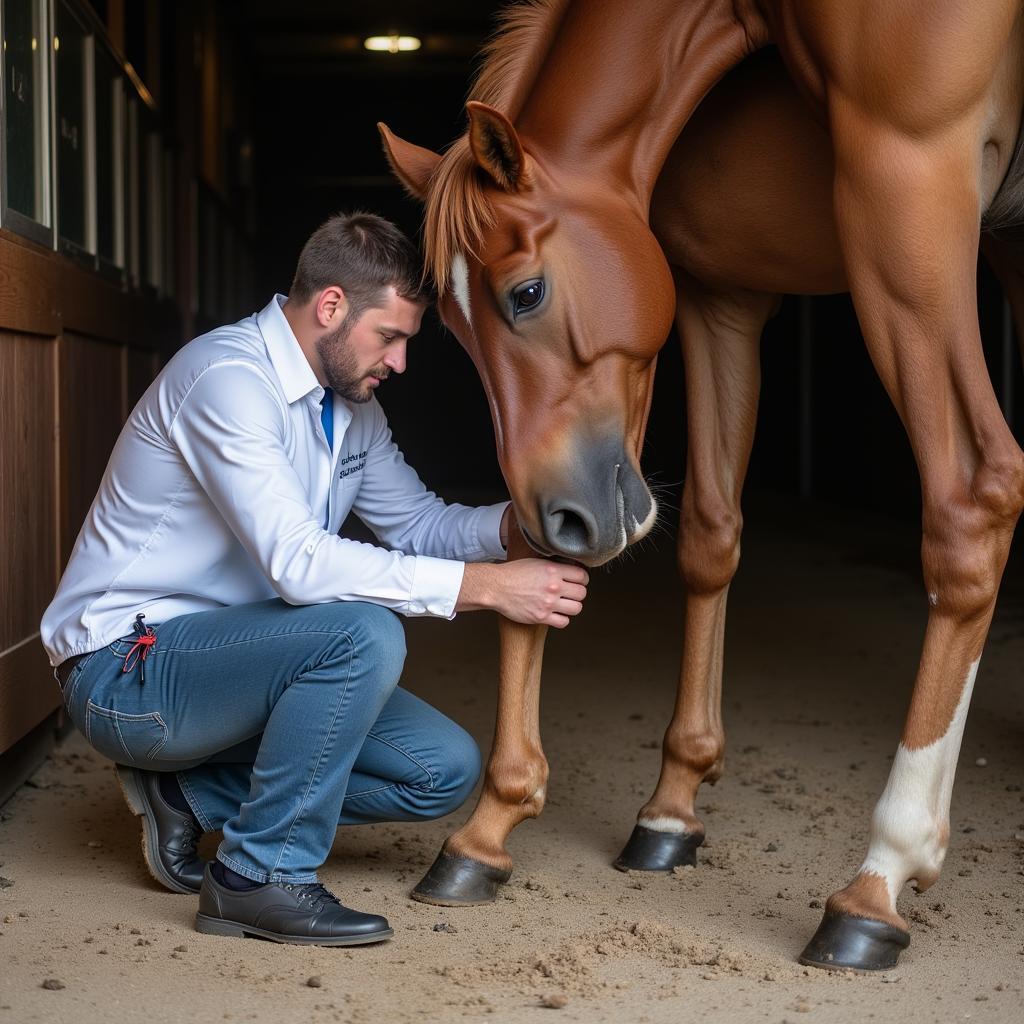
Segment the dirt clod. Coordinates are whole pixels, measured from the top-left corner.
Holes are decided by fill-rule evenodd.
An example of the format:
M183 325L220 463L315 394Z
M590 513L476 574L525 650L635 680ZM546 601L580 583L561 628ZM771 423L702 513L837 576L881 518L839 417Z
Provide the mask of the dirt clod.
M560 992L555 994L548 994L541 997L540 1005L545 1008L560 1009L565 1007L568 1003L568 997Z

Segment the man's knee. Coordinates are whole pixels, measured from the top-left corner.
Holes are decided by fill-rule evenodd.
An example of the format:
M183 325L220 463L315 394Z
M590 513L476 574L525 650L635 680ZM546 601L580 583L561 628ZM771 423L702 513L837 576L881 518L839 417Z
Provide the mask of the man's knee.
M463 804L474 788L481 774L482 760L480 750L472 736L458 725L451 723L449 735L445 736L444 755L432 791L436 798L432 816L440 816L451 812Z
M357 626L347 631L355 647L355 654L366 667L367 671L383 689L390 690L396 686L401 676L406 655L406 643L403 625L396 614L384 607L367 604Z

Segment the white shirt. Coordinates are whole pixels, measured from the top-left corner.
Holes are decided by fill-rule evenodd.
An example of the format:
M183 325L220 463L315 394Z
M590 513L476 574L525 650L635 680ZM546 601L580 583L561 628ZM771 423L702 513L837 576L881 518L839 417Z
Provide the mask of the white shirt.
M334 396L334 447L329 450L320 419L323 392L281 309L285 297L278 295L259 313L195 339L178 351L145 393L121 431L54 598L41 619L41 637L52 666L128 635L138 611L153 626L179 615L278 597L293 605L364 599L408 615L453 616L466 562L505 558L498 527L507 502L479 508L445 504L425 487L392 440L383 410L375 399L360 405ZM391 550L338 537L337 530L353 510Z

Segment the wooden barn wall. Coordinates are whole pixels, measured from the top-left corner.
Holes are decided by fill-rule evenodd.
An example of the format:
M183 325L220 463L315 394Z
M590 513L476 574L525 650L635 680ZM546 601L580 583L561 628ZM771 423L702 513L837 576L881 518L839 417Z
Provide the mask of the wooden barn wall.
M0 755L61 706L61 697L39 639L39 619L49 603L105 469L109 454L127 415L158 370L158 352L176 337L180 320L174 307L153 297L126 291L64 257L0 230L0 598Z

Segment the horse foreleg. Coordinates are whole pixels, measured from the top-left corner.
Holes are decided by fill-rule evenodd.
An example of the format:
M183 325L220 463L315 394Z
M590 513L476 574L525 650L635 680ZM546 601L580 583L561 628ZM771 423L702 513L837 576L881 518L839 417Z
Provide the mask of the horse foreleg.
M684 354L688 421L687 469L681 513L678 552L680 570L686 592L683 652L675 711L664 737L661 774L652 797L639 812L637 825L615 866L623 870L665 870L696 862L696 848L704 841L704 827L695 812L696 792L703 781L716 782L722 771L724 736L720 711L727 590L738 565L741 525L740 497L754 434L760 383L759 341L763 326L777 304L777 296L737 290L713 291L677 270L677 325Z
M509 880L513 861L505 846L509 833L523 820L539 815L543 807L549 767L542 751L539 724L540 680L547 627L524 625L499 617L500 664L498 704L494 739L479 800L467 823L448 838L439 855L411 895L419 901L447 906L478 905L494 901L499 885ZM532 553L516 527L509 541L509 558L526 557Z
M1024 503L1024 459L1000 412L984 363L977 318L975 289L981 145L965 145L975 129L968 119L949 132L922 140L848 105L839 92L831 117L837 155L836 212L856 308L872 360L906 427L921 476L923 507L922 564L930 614L908 715L887 784L873 815L868 853L850 884L829 898L822 923L800 960L820 967L891 968L911 936L897 909L897 897L908 880L921 892L937 880L949 841L949 807L957 759L971 693L1015 524Z

